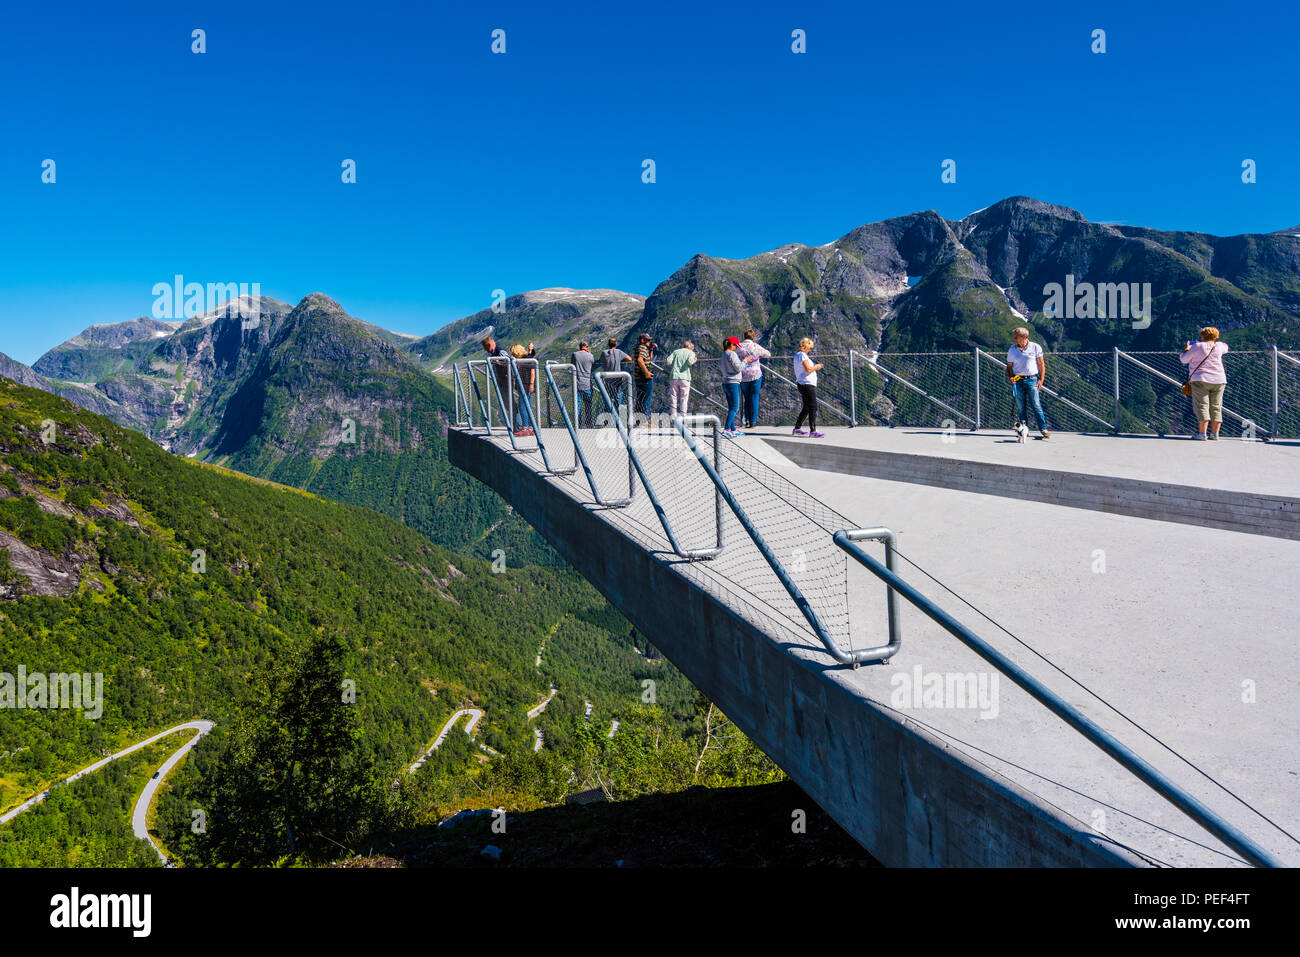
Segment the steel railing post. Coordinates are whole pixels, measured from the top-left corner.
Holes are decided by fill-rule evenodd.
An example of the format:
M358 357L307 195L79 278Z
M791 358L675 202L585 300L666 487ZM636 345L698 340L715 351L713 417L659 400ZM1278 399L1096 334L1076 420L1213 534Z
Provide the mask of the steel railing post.
M1120 352L1117 346L1113 346L1113 398L1114 402L1113 415L1114 419L1113 430L1117 433L1119 432L1121 403L1120 396Z
M850 426L854 428L857 424L856 407L855 368L855 350L849 349L849 372L850 394Z
M982 419L981 400L980 360L980 350L976 345L973 355L974 362L975 418L974 430L977 431L981 428Z
M1272 413L1272 426L1271 431L1273 435L1277 435L1280 408L1279 399L1278 354L1278 348L1275 344L1271 349L1272 371L1272 392L1273 396Z

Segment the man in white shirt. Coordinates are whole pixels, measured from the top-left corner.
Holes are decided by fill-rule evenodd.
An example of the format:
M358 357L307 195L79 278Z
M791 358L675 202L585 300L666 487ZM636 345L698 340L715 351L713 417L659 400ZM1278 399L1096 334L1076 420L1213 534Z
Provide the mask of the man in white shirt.
M1015 399L1018 419L1017 426L1021 423L1028 425L1028 412L1031 408L1037 421L1040 432L1044 439L1050 438L1040 400L1039 391L1045 381L1045 362L1043 349L1039 344L1030 342L1028 328L1020 327L1013 331L1013 346L1008 350L1006 371Z

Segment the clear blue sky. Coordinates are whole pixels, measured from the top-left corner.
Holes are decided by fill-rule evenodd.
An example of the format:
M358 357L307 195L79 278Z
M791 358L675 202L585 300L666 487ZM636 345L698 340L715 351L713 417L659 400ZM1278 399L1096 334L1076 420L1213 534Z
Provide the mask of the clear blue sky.
M787 242L825 243L866 222L932 207L952 219L1016 193L1077 208L1091 219L1229 234L1272 231L1300 223L1300 142L1296 48L1300 15L1294 2L1227 4L1117 2L762 4L642 3L613 14L600 5L484 6L418 3L147 2L4 5L0 21L0 350L26 362L87 326L150 313L153 285L177 274L202 282L260 282L263 293L293 302L315 290L334 297L354 316L420 335L488 305L493 288L513 293L546 286L609 287L645 294L697 252L742 258ZM490 32L507 30L507 54L490 54ZM1258 161L1258 183L1240 183L1241 161ZM190 53L193 28L207 30L207 54ZM345 157L359 164L355 186L339 181ZM940 183L940 163L957 160L957 184ZM1092 29L1106 29L1107 53L1090 53ZM794 28L807 31L807 54L789 51ZM644 158L657 161L657 183L640 182ZM39 181L46 157L57 162L57 183Z

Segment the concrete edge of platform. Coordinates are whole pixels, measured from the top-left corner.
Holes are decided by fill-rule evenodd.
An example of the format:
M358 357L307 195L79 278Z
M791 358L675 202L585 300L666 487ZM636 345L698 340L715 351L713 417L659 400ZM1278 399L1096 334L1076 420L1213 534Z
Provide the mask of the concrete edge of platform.
M496 491L667 656L707 696L878 860L889 866L1144 866L1151 862L1101 836L992 769L977 763L926 729L862 696L825 663L792 652L644 549L522 461L477 436L453 429L448 434L450 462ZM681 629L682 620L693 622L694 629Z
M1072 471L990 463L911 453L852 448L823 443L816 444L777 438L763 439L774 450L798 467L1038 502L1128 516L1300 541L1300 498L1183 485Z

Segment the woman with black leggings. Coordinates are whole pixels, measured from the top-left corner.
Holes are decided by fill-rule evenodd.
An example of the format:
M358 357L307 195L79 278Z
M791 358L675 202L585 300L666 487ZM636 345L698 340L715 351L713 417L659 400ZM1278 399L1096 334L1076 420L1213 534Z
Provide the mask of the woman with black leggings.
M806 435L801 426L807 418L811 437L816 438L823 438L825 434L817 431L816 420L817 400L816 396L817 372L822 369L822 365L811 361L809 354L813 348L813 340L805 337L799 342L799 351L794 358L794 369L797 387L802 399L802 407L795 424L793 435Z

